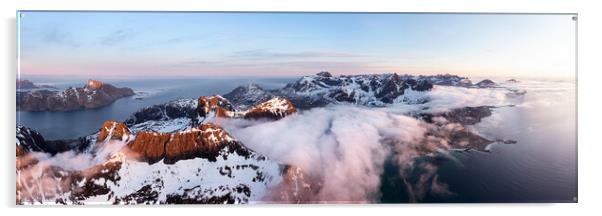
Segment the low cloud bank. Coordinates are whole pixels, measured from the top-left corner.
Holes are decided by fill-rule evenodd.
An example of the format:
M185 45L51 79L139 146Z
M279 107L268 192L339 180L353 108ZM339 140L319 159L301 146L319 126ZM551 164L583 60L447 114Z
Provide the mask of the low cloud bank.
M456 126L454 125L438 128L410 117L366 108L351 106L331 106L323 108L317 108L273 122L263 122L234 119L226 120L220 123L235 137L252 149L282 163L294 165L303 169L305 173L318 179L323 184L318 193L313 197L311 201L352 202L373 202L378 200L380 196L381 177L386 159L392 155L403 173L408 173L412 170L415 158L450 149L446 140L430 135L435 130L447 130ZM422 176L416 181L408 182L412 201L424 197L426 190L435 193L448 194L446 186L436 180L436 168L429 165Z

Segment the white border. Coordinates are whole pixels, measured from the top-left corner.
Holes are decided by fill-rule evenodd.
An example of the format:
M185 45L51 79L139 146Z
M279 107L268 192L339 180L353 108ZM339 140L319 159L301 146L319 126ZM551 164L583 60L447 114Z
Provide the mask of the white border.
M465 0L422 0L408 1L360 0L295 0L291 1L277 0L222 0L216 1L158 0L88 0L84 1L70 0L36 1L32 0L5 0L0 3L2 29L1 40L3 50L0 54L3 68L2 73L2 122L0 132L3 141L1 183L3 195L0 203L6 210L2 211L2 215L15 215L25 212L41 215L49 212L56 213L70 213L82 215L94 215L123 214L140 215L227 214L247 215L251 214L332 215L436 214L491 215L572 215L593 214L602 212L601 191L599 186L601 174L602 142L597 137L597 124L600 120L600 109L602 78L600 47L600 25L600 8L595 6L596 1L525 0L487 1ZM15 85L16 71L15 16L18 9L25 10L145 10L226 11L355 11L378 12L476 12L579 13L579 19L579 149L579 204L457 204L435 205L426 204L412 205L352 205L334 206L330 205L310 206L250 206L238 207L212 206L112 207L100 207L97 211L86 208L30 208L14 207L14 158L13 135L15 120Z

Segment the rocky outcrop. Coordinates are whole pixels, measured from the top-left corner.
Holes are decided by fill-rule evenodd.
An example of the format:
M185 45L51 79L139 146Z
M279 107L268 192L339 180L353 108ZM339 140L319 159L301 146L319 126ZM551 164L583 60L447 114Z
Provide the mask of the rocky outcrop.
M215 162L221 150L228 147L228 151L232 152L236 151L240 156L248 156L249 154L248 150L235 140L224 130L220 127L214 124L202 124L200 127L187 131L180 132L172 134L170 139L165 146L165 158L164 162L167 164L172 164L180 160L196 158L203 158Z
M402 76L395 74L371 75L355 75L347 76L343 75L336 77L325 71L312 76L305 76L294 82L287 84L284 88L272 90L265 90L255 85L246 87L242 86L225 95L226 98L230 99L235 106L241 106L246 107L276 97L281 97L286 98L291 101L296 108L303 109L307 109L315 107L319 107L335 103L347 103L374 106L380 106L392 103L397 100L402 100L408 103L420 103L426 100L423 98L412 98L416 95L405 94L410 91L423 92L431 90L433 86L429 81L410 76Z
M171 133L162 133L147 131L132 132L122 123L107 120L96 135L97 145L101 146L108 141L127 142L125 146L108 155L106 161L83 169L66 168L59 164L42 162L46 157L37 158L37 154L30 154L21 148L17 148L17 171L16 204L87 204L90 199L100 202L119 204L142 204L231 203L245 203L259 199L267 188L279 182L282 166L254 152L232 138L219 126L212 124L203 124L193 129ZM95 155L98 150L106 151L100 148L92 148L86 154ZM24 144L31 139L20 139L24 142L17 142L17 146ZM152 165L163 160L161 165ZM31 131L23 134L33 134Z
M16 142L17 156L22 155L26 153L32 152L36 152L47 153L52 155L63 152L73 150L77 152L81 152L82 151L90 146L91 140L87 137L83 137L75 139L53 140L45 140L42 135L33 129L18 125L16 128Z
M491 116L492 112L493 106L479 106L477 107L466 107L453 109L447 112L437 113L433 114L427 113L420 114L420 118L428 122L432 123L434 117L443 117L448 121L454 123L459 123L463 125L473 125L480 122L485 117Z
M222 96L227 99L234 105L236 105L237 109L246 109L254 105L259 102L266 101L277 96L269 91L264 89L256 84L252 83L245 86L240 86L226 94Z
M130 130L122 123L107 121L103 126L98 137L99 142L108 139L116 138L125 142L131 151L136 154L136 159L153 164L162 160L166 164L173 164L180 160L199 158L203 158L211 161L215 161L220 153L224 148L228 147L227 151L236 152L242 156L250 155L248 150L230 136L223 128L211 123L206 123L189 130L170 133L164 133L149 131L141 131L135 134L135 138L129 138Z
M491 80L487 79L485 79L481 81L476 84L477 87L482 88L490 88L497 87L497 84Z
M414 79L426 81L434 85L448 86L465 87L474 87L474 85L471 80L466 77L461 77L456 75L444 74L440 74L438 75L426 76L420 75L422 76L416 76L404 75L406 76L413 77Z
M280 90L275 91L277 95L293 98L293 102L296 106L300 106L294 102L304 103L310 99L294 99L303 96L306 98L311 98L320 104L320 100L328 101L329 103L338 102L350 103L366 105L375 105L392 103L395 99L404 94L406 90L427 91L431 89L432 85L425 81L415 79L411 77L403 77L396 74L372 75L360 75L333 77L323 73L320 75L304 77Z
M141 161L147 162L151 164L158 162L165 157L165 146L167 142L171 139L172 135L170 134L160 133L147 131L143 131L138 133L133 141L128 144L128 147L134 152L138 154L137 159Z
M198 99L198 105L196 109L199 116L204 118L209 117L212 113L216 117L232 117L236 116L235 111L230 102L226 99L218 95L213 96L200 96Z
M117 88L112 85L93 80L90 80L83 88L79 88L70 87L61 92L45 90L32 91L26 92L17 92L17 109L24 111L72 111L90 108L96 108L108 105L121 98L134 95L133 89L127 88Z
M28 80L21 80L17 79L16 82L16 86L18 90L25 89L34 89L39 87L34 84L34 83Z
M44 152L48 150L48 148L44 139L41 134L36 131L26 127L18 125L16 128L16 139L17 157L27 152L37 151L40 152Z
M205 118L219 117L224 118L234 118L257 119L265 118L275 120L280 119L296 112L297 111L293 103L285 98L279 97L274 97L266 101L257 104L249 109L240 111L234 109L230 102L226 99L218 95L209 97L203 96L199 97L197 111L199 116Z
M188 131L179 132L170 134L165 133L147 132L140 132L137 136L135 140L127 145L131 150L141 155L140 159L152 164L164 159L164 163L169 164L173 164L180 160L190 159L198 157L207 159L211 161L215 161L219 151L230 141L234 141L220 128L211 124L204 124L198 128Z
M165 103L146 107L134 113L129 117L125 121L126 125L130 126L141 123L151 121L161 121L173 119L178 118L188 118L193 119L197 117L197 100L191 99L180 99L172 101Z
M292 102L284 98L280 97L276 97L261 103L243 112L242 117L246 119L256 119L265 118L269 119L276 120L280 119L297 112L295 107Z
M128 140L130 135L131 135L131 131L129 129L124 123L112 121L105 121L103 124L102 128L100 130L97 138L97 142L102 142L108 139L114 139L118 140L127 141Z

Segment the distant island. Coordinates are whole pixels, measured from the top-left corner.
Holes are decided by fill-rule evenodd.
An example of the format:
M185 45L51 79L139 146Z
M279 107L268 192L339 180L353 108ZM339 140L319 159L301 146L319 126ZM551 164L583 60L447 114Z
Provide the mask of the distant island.
M16 82L17 91L18 90L28 90L44 88L52 89L56 89L56 87L48 85L36 85L32 82L29 80L24 79L26 80L17 79Z
M62 91L45 90L22 91L17 91L17 110L26 111L74 111L89 108L96 108L105 106L112 103L118 99L134 95L134 91L130 88L125 87L119 88L107 83L96 80L89 80L84 87L70 87ZM18 88L36 89L40 87L27 80L18 80L17 83Z

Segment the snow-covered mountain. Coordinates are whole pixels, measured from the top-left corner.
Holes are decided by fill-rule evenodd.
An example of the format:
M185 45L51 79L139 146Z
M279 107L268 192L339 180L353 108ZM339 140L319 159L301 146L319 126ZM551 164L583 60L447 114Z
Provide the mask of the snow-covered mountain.
M122 122L106 121L98 132L79 140L90 140L79 144L87 146L82 151L78 145L60 152L46 152L47 143L40 134L26 127L17 127L17 204L58 203L62 204L97 203L111 203L115 204L140 203L245 203L259 201L265 196L285 196L290 203L303 199L286 185L302 183L303 173L297 168L271 160L253 151L230 135L222 127L210 122L210 117L278 119L297 111L287 99L272 99L244 111L230 110L222 117L224 107L228 107L228 101L218 96L198 98L199 103L180 100L165 104L156 109L166 109L178 108L160 117L150 115L153 119L138 118L130 121L132 129ZM95 162L78 170L62 166L61 162L75 162L79 160ZM194 108L196 115L191 118L180 115L187 112L193 103L202 105ZM155 112L155 109L144 109L134 115L146 112ZM226 103L217 103L220 98ZM281 188L275 191L270 188Z
M292 118L299 117L298 108L306 109L333 104L352 104L370 107L380 107L389 104L420 104L428 101L427 92L433 90L433 85L447 85L465 88L489 88L496 83L473 84L468 79L451 75L415 76L391 74L377 75L332 76L325 71L313 76L306 76L280 89L266 90L257 85L242 86L225 95L201 96L196 99L181 99L144 108L134 113L123 122L107 120L96 133L83 137L70 140L44 140L43 135L23 126L17 126L16 132L17 180L17 204L88 204L99 203L122 204L234 203L271 202L298 203L315 202L311 198L321 191L323 180L294 165L272 159L246 146L244 142L231 135L219 123L225 119L256 122L280 122ZM483 118L491 115L493 106L480 106L458 108L439 113L411 113L428 137L413 140L411 144L417 156L431 155L444 150L457 149L487 151L487 146L495 141L482 137L465 126L476 124ZM92 83L89 88L101 87Z
M451 75L420 76L391 74L357 75L343 75L336 77L325 71L312 76L304 76L280 89L266 90L255 84L251 84L247 86L240 86L224 96L232 102L236 107L245 107L278 96L288 98L298 109L306 109L324 106L330 104L354 104L370 106L383 106L394 103L401 103L412 104L423 103L429 100L425 93L431 90L434 85L438 85L471 88L480 88L491 87L496 84L487 79L474 85L468 78Z

